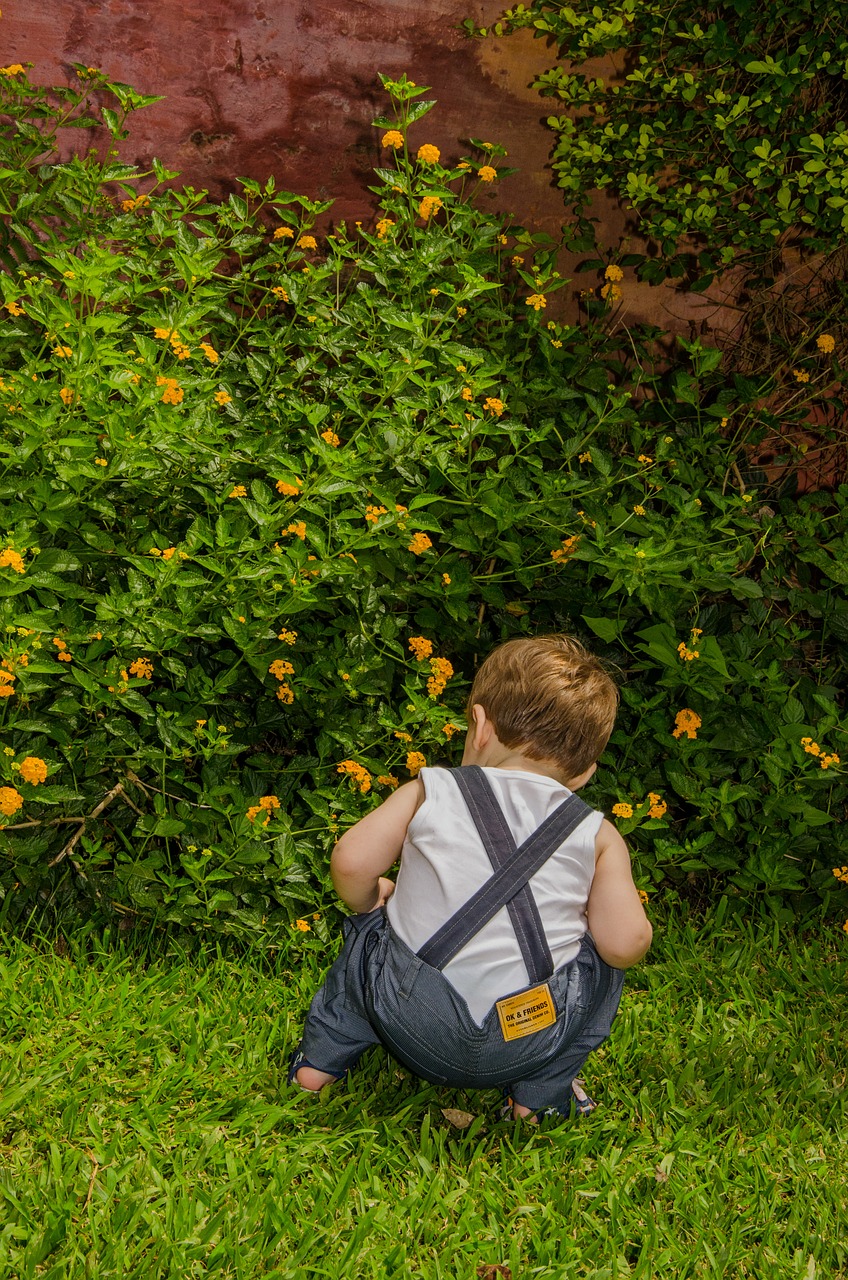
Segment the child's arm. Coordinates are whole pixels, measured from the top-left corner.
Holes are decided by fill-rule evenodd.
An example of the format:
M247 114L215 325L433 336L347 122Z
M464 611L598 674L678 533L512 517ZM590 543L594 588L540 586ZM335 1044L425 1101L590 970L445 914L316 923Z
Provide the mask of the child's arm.
M649 948L652 940L652 928L646 916L632 877L629 854L624 840L612 824L604 819L596 841L596 866L587 906L588 924L598 953L605 962L615 968L624 969L640 961Z
M425 796L423 784L419 779L402 786L383 803L348 830L336 844L331 857L331 873L334 886L339 896L354 912L365 913L385 904L394 889L393 882L383 878L383 873L391 867L400 854L409 824Z

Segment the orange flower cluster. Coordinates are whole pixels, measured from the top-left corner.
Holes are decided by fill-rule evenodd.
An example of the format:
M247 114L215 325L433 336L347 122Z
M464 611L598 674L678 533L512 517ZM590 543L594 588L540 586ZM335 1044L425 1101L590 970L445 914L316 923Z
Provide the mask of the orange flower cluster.
M449 740L457 733L461 732L460 728L452 723L449 722L442 726L442 732Z
M537 312L546 307L547 304L545 296L541 294L534 294L529 296L525 301L526 305L531 307Z
M20 763L19 770L20 775L24 780L32 785L38 785L46 780L48 772L46 762L41 758L32 756L28 756Z
M438 213L443 206L442 200L436 196L425 196L421 201L419 205L419 216L426 221Z
M311 927L307 921L303 919L298 919L293 922L291 927L297 931L305 933L311 931Z
M330 446L335 448L340 445L340 438L331 428L327 428L324 432L320 433L323 440Z
M60 389L59 395L62 401L67 407L75 400L75 392L70 388L64 387Z
M287 497L292 497L299 496L300 492L299 484L294 484L290 482L282 480L278 480L275 487L280 494Z
M677 648L678 655L682 661L688 662L699 658L700 655L698 650L690 649L687 646L685 642L681 642Z
M427 683L428 695L434 700L439 697L444 690L448 681L455 674L451 663L445 658L432 657L430 661L430 666L432 674Z
M381 240L385 240L387 237L390 230L395 224L394 220L387 218L382 218L377 221L376 226L377 237Z
M290 662L280 659L276 659L270 665L268 670L278 681L282 681L286 676L294 674L294 667Z
M675 715L675 728L672 732L674 737L678 739L685 734L689 740L697 739L697 731L702 725L701 717L692 709L684 708Z
M215 393L214 398L217 404L222 406L231 403L231 396L225 390L221 390Z
M831 334L820 334L816 341L816 344L820 352L824 354L832 353L835 347L835 340Z
M64 662L72 662L72 654L68 651L66 642L59 637L54 637L53 642L58 651L57 656L58 660Z
M366 505L365 518L366 522L377 524L381 516L387 514L387 510L384 506Z
M397 130L389 130L383 135L382 142L382 147L387 148L398 149L402 147L404 142L403 135Z
M493 166L485 165L478 170L478 178L482 181L488 183L493 182L497 177L497 171Z
M6 547L0 554L0 567L10 567L17 573L22 574L26 571L21 555L10 547Z
M154 668L151 660L147 658L137 658L129 665L129 672L138 678L143 679L151 679Z
M156 380L157 386L165 388L161 397L163 403L176 405L182 402L184 396L184 392L179 386L177 379L167 377L159 375Z
M578 546L581 539L581 534L576 534L562 540L562 544L561 548L554 549L551 553L551 557L556 561L564 561L574 554Z
M440 151L434 144L422 144L417 151L417 158L419 162L426 163L438 163L440 156Z
M232 489L228 495L229 498L238 498L247 496L247 491L245 486L241 484L236 484Z
M294 231L290 228L286 226L281 226L275 229L273 236L274 240L285 239L290 239L294 237Z
M0 813L6 816L13 816L23 805L23 798L15 788L3 785L0 789Z
M297 536L300 540L304 541L306 536L306 523L302 521L293 522L283 531L281 537L290 534Z
M841 882L848 885L848 866L841 866L843 867L833 868L833 875Z
M15 692L14 685L16 675L8 661L4 659L0 664L0 699L14 696Z
M376 780L379 785L387 786L395 790L399 784L399 779L392 775L379 775Z
M368 770L363 766L352 760L346 760L337 765L337 772L341 774L347 774L358 787L361 793L365 794L370 790L372 783L372 779Z
M10 301L2 305L8 310L9 314L15 317L26 314L25 309L18 303L14 301Z
M808 737L801 738L801 744L804 748L805 752L818 758L821 768L826 770L833 764L837 765L841 763L840 757L835 753L829 754L821 750L818 744Z
M648 810L648 817L658 819L664 816L668 808L667 804L658 793L650 792L648 798L650 802L650 806Z
M270 795L261 797L258 805L249 807L246 815L249 821L253 822L259 814L264 812L265 816L261 824L263 827L267 827L273 812L280 809L280 802L276 795Z
M493 397L489 397L484 400L484 409L492 413L498 417L502 416L505 407L503 402L499 398Z
M297 632L291 630L283 629L278 635L277 639L291 646L296 642L297 636Z
M411 776L415 777L426 764L426 759L422 752L411 751L407 753L406 762L406 767Z
M620 802L613 805L611 811L614 815L625 819L630 819L633 815L633 807L628 803Z
M276 297L280 301L287 303L290 301L289 295L284 287L280 286L274 286L271 290L272 295Z
M423 637L418 636L409 638L408 646L416 660L420 662L431 656L433 651L433 642Z
M300 236L297 243L299 247L305 250L313 250L317 249L317 242L314 236L308 234Z
M416 555L422 555L432 546L432 542L428 535L421 532L414 534L410 543L407 549Z

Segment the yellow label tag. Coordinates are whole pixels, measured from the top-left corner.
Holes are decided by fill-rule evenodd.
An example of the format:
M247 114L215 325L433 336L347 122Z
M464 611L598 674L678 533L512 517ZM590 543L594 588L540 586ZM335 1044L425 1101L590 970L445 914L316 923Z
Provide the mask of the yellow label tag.
M556 1011L548 984L544 983L519 994L496 1002L503 1037L507 1041L523 1037L554 1024L556 1020Z

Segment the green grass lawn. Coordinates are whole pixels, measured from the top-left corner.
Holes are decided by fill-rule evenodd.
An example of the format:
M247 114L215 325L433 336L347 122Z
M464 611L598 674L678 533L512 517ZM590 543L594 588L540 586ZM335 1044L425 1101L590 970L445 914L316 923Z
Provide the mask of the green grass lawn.
M422 1085L378 1050L369 1054L352 1080L318 1099L285 1086L286 1061L320 968L314 953L275 962L205 951L132 950L89 939L66 955L13 938L2 939L0 1027L0 1275L5 1278L160 1277L412 1277L475 1280L496 1263L524 1277L848 1277L848 1138L843 1127L846 1068L846 944L832 928L826 939L775 930L671 923L659 927L650 960L630 975L611 1041L587 1066L587 1084L603 1106L586 1121L533 1128L495 1120L498 1097ZM476 1116L464 1131L451 1126L441 1108L459 1108Z

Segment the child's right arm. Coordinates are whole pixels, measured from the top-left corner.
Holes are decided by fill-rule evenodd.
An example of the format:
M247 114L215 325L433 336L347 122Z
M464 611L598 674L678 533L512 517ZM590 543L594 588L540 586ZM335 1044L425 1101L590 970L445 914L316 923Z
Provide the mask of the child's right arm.
M331 873L334 886L340 898L355 912L366 913L386 903L394 888L393 882L383 876L399 857L409 824L424 798L424 787L420 778L403 785L385 801L344 833L334 848L331 859Z
M652 928L647 918L632 877L629 852L623 838L611 823L604 819L596 841L596 866L587 907L589 928L598 954L611 968L626 969L641 960L649 948L652 940Z

